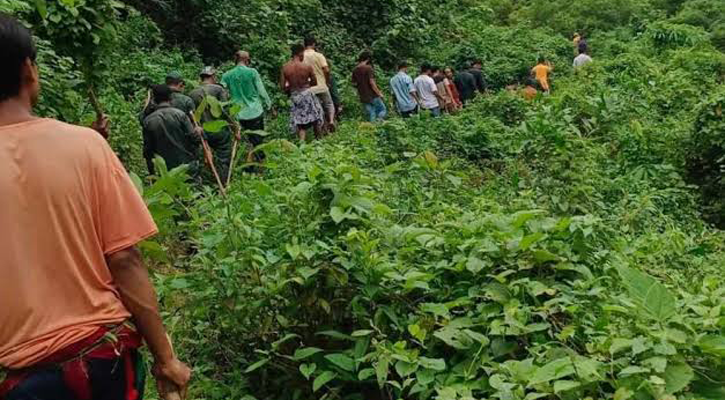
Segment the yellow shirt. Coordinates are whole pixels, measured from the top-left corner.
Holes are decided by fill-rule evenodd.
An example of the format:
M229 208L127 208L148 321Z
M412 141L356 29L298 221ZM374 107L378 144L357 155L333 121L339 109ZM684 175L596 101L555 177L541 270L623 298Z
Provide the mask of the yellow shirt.
M319 94L329 92L325 75L324 68L328 68L328 63L324 55L311 49L307 49L304 53L304 64L308 65L312 67L318 84L310 89L315 94Z
M531 70L534 74L536 79L540 84L545 91L549 91L549 75L551 71L551 67L544 64L540 64L535 67Z

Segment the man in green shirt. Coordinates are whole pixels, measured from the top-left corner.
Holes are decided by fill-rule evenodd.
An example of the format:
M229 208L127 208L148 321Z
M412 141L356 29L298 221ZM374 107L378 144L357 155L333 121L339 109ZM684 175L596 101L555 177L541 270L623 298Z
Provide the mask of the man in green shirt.
M169 72L166 78L166 85L172 90L171 106L176 108L182 111L186 114L192 113L196 110L192 99L184 94L185 86L185 81L182 75L178 72Z
M264 86L259 73L256 69L250 67L251 59L249 53L245 51L239 51L236 55L236 60L237 66L223 75L222 80L222 85L228 89L232 100L235 104L242 107L236 117L239 121L242 128L249 131L260 131L264 130L264 111L271 109L272 102ZM263 143L263 137L255 134L251 134L247 137L254 148ZM263 161L263 154L257 154L256 157L257 162Z
M200 141L198 135L193 126L189 117L185 113L171 105L172 92L167 85L155 85L152 90L157 109L143 120L143 128L144 148L143 153L150 173L155 174L154 166L152 161L156 154L161 156L165 161L169 170L184 164L189 164L192 176L196 175L199 169L198 162L198 145Z
M230 129L227 127L218 132L204 132L209 144L213 151L215 166L220 176L223 183L226 183L229 172L229 168L232 150L231 135ZM212 97L222 103L228 101L228 96L226 90L221 86L217 84L216 77L216 70L212 67L206 67L200 72L201 84L189 94L197 108L202 104L205 98ZM223 119L227 119L226 115L222 115L217 118L212 115L211 106L207 105L201 119L202 124L213 121Z

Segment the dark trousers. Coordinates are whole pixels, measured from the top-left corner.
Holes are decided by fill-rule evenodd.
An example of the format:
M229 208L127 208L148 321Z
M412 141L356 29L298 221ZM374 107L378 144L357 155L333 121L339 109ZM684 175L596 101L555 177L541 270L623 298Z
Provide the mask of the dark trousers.
M2 400L78 400L73 392L65 381L63 371L59 365L53 365L36 370L29 375L17 386L6 395ZM91 388L92 400L127 400L126 371L123 358L116 359L87 359L87 370ZM143 371L139 371L140 355L134 350L133 356L135 360L136 370L133 378L138 395L135 400L141 400L143 396L144 378Z
M240 124L243 131L262 131L265 129L264 120L264 114L255 119L251 120L240 120ZM264 143L264 137L256 134L252 132L248 132L246 136L248 141L252 146L254 148ZM258 163L262 163L264 161L265 157L264 151L259 151L254 154L254 161Z

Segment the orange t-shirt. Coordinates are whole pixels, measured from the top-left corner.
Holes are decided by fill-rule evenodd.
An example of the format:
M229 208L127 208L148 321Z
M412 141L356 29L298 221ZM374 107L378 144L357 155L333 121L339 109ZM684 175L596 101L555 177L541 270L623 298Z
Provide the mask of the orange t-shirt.
M47 119L37 119L28 122L0 127L0 286L0 366L16 369L29 366L67 346L88 337L102 325L118 323L131 316L122 303L104 256L129 247L156 233L157 229L145 205L121 163L102 137L92 130Z
M551 71L551 67L544 64L540 64L536 66L532 70L535 75L536 80L539 82L543 90L548 91L550 90L549 83L549 74Z

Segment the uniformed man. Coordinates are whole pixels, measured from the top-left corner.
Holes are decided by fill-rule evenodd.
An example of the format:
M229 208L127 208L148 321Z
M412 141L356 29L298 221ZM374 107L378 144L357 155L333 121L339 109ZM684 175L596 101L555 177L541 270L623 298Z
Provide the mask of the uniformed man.
M167 85L155 85L152 89L156 105L156 110L143 120L144 149L143 153L150 173L155 174L154 166L152 160L157 154L165 160L168 170L184 164L190 165L190 171L192 176L197 174L199 170L198 146L200 141L199 136L194 127L189 116L171 105L172 97L172 90Z
M226 183L229 172L228 170L230 163L232 150L231 131L228 127L218 132L205 132L205 136L213 152L215 164L218 173L221 178L222 182ZM210 96L222 103L228 101L228 95L225 89L217 83L216 74L216 70L212 67L205 67L200 74L201 84L189 94L195 104L196 109L203 103L204 99ZM201 124L217 120L228 120L226 114L215 118L209 105L202 115Z
M182 75L178 72L174 71L169 73L166 78L166 85L171 89L172 93L171 101L170 105L182 111L187 115L189 115L195 111L194 101L188 96L184 94L185 88L185 81Z

